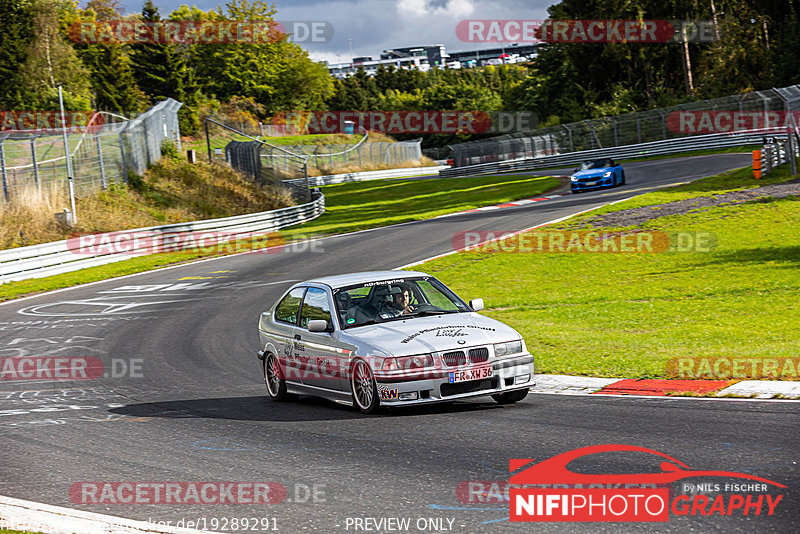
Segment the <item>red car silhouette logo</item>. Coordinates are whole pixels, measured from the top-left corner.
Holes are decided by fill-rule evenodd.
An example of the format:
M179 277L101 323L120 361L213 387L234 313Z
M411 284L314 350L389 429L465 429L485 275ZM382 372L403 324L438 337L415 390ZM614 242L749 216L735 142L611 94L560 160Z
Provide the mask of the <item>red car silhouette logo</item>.
M539 484L667 484L683 479L695 477L730 477L741 478L770 484L782 488L786 486L764 478L739 472L710 470L696 470L665 454L648 448L628 445L606 444L579 448L542 461L510 477L509 482L516 485ZM634 474L584 474L570 471L566 465L578 458L602 452L639 452L653 454L667 459L660 464L661 472ZM514 471L523 465L527 465L534 460L511 460L510 471Z

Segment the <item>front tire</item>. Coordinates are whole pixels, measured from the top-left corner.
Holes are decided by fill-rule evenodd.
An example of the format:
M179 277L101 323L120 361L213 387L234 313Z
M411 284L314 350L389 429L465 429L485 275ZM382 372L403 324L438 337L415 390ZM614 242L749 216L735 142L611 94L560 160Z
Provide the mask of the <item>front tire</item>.
M363 413L368 414L374 414L379 410L380 406L376 383L370 366L364 359L358 359L353 366L351 376L351 390L353 397L355 406Z
M279 402L288 400L292 397L287 391L287 385L282 373L278 359L274 354L268 354L264 361L264 373L268 396L274 401Z
M518 402L524 399L528 395L529 387L524 389L518 390L492 395L492 397L497 403L502 405L511 404Z

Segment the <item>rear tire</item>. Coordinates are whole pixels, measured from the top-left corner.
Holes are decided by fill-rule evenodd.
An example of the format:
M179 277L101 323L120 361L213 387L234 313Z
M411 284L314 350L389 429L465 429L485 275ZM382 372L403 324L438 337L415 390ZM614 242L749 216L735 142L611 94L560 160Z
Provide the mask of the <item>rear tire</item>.
M287 386L282 373L278 359L274 354L268 354L264 360L264 373L268 396L274 401L279 402L289 400L294 397L287 392Z
M529 387L524 389L518 390L492 395L492 397L497 403L502 405L511 404L518 402L524 399L528 395Z
M622 173L620 185L624 185L626 184L625 173L623 169Z
M353 396L354 404L362 413L369 414L377 413L380 407L380 402L378 394L377 387L370 365L364 359L359 359L353 364L351 375L351 391Z

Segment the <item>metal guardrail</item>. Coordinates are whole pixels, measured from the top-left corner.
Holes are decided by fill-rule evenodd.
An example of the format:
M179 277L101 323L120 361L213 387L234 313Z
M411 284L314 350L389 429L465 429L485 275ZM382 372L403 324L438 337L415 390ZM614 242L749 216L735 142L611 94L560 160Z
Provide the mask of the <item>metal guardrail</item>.
M112 235L121 234L136 235L142 245L132 245L129 251L89 255L76 252L74 240L66 240L0 251L0 284L9 282L50 276L129 259L136 253L144 256L151 248L152 238L157 238L163 243L183 237L188 233L202 231L226 232L232 236L243 234L266 233L278 230L316 218L325 211L325 197L316 191L312 201L301 205L263 212L230 217L113 232Z
M479 175L567 166L598 158L612 158L619 159L645 157L659 155L667 155L696 150L713 149L761 144L765 135L785 137L787 132L779 132L758 130L732 133L711 134L657 141L646 143L581 151L535 158L521 158L446 169L439 173L440 177L449 177Z
M764 144L760 152L761 158L761 176L768 174L777 167L785 163L789 162L792 175L796 174L797 170L797 160L800 159L800 136L793 134L787 136L782 140L776 136L769 136L772 138L768 142Z
M318 187L326 185L331 185L349 182L353 182L395 177L436 175L441 171L450 167L443 164L443 166L419 167L413 167L372 171L365 171L313 177L308 177L308 184L312 187ZM285 180L281 183L288 184L305 185L306 179L295 179L293 180Z

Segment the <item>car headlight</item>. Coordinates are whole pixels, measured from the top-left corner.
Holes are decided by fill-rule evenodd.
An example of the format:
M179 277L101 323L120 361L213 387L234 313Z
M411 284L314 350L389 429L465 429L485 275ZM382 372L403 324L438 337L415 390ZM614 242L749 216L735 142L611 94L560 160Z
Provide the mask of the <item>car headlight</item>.
M578 181L578 178L574 176L570 176L572 177L570 178L572 182L574 182Z
M612 176L613 172L611 171L609 171L603 174L603 178L607 178Z
M424 354L422 355L418 355L385 359L381 370L386 371L409 370L421 369L434 366L434 360L432 354Z
M518 353L522 352L522 340L517 340L515 341L497 344L494 345L495 356L504 356Z

